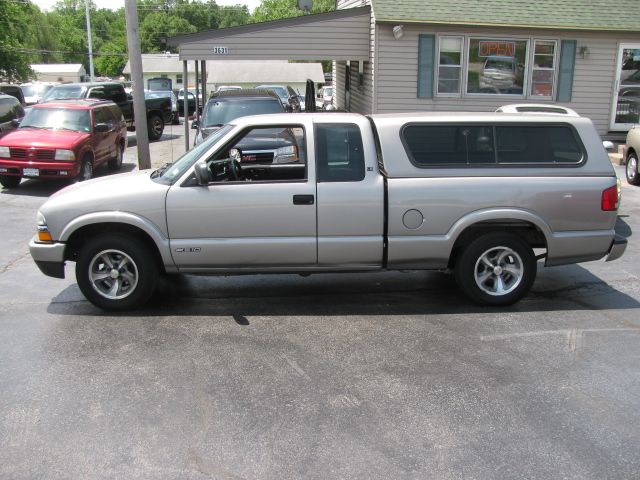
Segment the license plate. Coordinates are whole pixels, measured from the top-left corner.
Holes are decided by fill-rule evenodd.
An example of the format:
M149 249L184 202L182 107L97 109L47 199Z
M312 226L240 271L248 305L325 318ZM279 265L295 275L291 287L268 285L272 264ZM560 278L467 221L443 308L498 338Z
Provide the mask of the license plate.
M33 168L24 168L23 171L23 176L28 177L34 177L39 176L39 169Z

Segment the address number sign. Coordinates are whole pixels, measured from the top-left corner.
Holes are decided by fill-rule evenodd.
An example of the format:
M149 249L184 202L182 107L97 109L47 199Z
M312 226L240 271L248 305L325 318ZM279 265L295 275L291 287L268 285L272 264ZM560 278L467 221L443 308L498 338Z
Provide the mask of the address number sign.
M228 47L224 46L214 46L213 49L213 54L218 55L224 55L229 54L229 50Z

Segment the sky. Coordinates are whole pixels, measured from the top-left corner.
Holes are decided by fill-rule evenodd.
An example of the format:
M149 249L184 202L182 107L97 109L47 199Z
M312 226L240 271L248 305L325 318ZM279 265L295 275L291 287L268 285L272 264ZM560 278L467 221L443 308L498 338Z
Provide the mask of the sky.
M250 13L261 3L260 0L216 0L216 4L223 6L235 5L239 4L248 6ZM92 0L99 8L104 8L117 9L124 6L124 0ZM50 10L58 0L32 0L32 3L36 4L43 10Z

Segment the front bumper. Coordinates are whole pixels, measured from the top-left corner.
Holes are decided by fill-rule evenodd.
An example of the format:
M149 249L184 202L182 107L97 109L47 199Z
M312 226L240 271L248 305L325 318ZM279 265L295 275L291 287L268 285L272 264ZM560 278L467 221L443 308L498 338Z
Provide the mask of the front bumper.
M606 258L605 261L612 261L617 259L621 257L624 253L626 249L627 245L627 239L617 234L616 235L612 243Z
M64 253L66 244L62 243L41 243L36 240L35 236L29 243L30 254L38 267L45 275L57 278L64 278Z
M28 178L74 178L79 174L80 166L78 162L51 161L47 162L41 161L21 161L10 159L0 159L0 174L4 175L21 176ZM37 175L30 174L35 168L37 171ZM29 169L26 175L24 169Z

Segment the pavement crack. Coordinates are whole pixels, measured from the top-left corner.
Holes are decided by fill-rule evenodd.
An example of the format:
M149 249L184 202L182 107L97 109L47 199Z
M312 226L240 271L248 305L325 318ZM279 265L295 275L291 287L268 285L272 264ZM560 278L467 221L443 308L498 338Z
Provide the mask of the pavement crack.
M27 257L30 256L30 252L25 252L27 253L24 253L20 256L14 259L9 261L6 265L0 267L0 274L6 273L9 269L10 269L16 264Z

